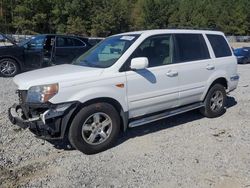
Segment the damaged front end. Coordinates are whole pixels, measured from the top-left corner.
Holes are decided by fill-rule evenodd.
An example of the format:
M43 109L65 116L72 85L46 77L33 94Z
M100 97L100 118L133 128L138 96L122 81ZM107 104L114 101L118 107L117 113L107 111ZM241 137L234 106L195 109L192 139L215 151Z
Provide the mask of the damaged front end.
M43 139L49 140L52 139L63 139L69 122L71 119L72 115L78 106L80 102L71 102L59 104L52 104L48 102L46 103L28 103L24 101L27 95L27 91L22 91L18 90L19 100L19 104L14 104L9 110L9 118L12 123L17 125L22 128L29 128L31 132L32 132L37 136Z

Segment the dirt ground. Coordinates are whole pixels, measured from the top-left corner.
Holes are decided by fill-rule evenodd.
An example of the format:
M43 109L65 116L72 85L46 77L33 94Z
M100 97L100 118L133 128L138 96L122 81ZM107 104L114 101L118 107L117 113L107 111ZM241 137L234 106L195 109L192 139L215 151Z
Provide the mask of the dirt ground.
M64 145L60 146L35 138L33 134L27 130L22 130L10 123L7 117L7 108L17 100L15 93L16 88L11 79L0 78L0 187L124 187L162 187L216 188L243 188L250 187L250 72L250 64L238 66L240 77L239 87L228 96L227 105L227 111L223 116L213 119L204 118L198 111L193 111L140 127L129 130L121 135L116 146L104 152L89 156L75 150L66 150Z

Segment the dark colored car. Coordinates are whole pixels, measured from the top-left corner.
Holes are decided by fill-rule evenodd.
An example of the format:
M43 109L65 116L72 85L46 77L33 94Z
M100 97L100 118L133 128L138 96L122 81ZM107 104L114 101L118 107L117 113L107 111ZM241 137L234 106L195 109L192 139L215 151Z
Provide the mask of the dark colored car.
M51 34L45 35L38 35L33 37L18 44L16 43L10 38L2 34L0 38L0 76L7 77L15 76L17 74L29 70L36 69L53 65L63 64L70 63L76 58L91 48L93 45L89 43L88 38L86 38L75 36L55 35Z
M238 64L243 64L250 63L250 47L242 47L244 48L240 48L234 49L234 54L237 58Z

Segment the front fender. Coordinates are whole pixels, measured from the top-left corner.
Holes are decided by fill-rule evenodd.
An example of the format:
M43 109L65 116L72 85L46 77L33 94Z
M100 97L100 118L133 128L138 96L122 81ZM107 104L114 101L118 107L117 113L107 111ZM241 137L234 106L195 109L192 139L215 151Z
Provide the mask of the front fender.
M115 100L120 104L123 109L124 112L127 112L128 110L127 100L126 95L126 88L121 88L114 86L106 87L108 86L101 86L97 87L93 87L87 88L80 90L76 91L72 91L73 89L70 90L70 92L65 90L60 92L54 97L50 100L50 102L55 103L60 103L62 99L64 102L77 101L84 103L91 100L101 98L110 98Z

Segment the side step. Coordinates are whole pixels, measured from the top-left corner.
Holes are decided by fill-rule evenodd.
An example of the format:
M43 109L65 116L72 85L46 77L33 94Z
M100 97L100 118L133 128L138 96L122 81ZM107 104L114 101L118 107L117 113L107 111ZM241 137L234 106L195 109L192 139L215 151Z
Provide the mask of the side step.
M161 113L136 120L130 122L128 126L130 127L130 128L139 126L156 121L162 119L166 118L179 114L183 113L196 109L203 107L204 105L201 101L200 103L196 103L191 105L187 105L182 107L176 108L172 110L165 111Z

